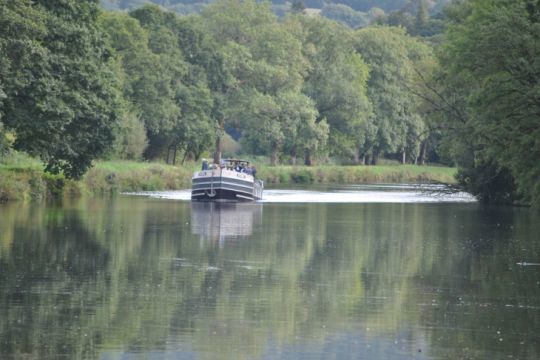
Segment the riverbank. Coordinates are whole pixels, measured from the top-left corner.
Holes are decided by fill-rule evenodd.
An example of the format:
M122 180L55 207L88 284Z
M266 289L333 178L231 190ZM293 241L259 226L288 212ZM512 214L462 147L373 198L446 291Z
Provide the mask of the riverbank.
M79 181L66 179L61 175L52 175L43 172L41 167L36 163L14 166L0 166L0 201L23 200L36 200L69 196L73 197L85 194L112 194L121 192L142 191L173 190L189 188L193 171L197 170L201 164L193 163L182 166L174 166L156 163L121 161L100 161ZM316 166L312 167L296 166L259 166L257 174L268 185L309 184L347 184L370 183L455 183L454 175L457 169L437 166L393 165L382 165L380 166Z

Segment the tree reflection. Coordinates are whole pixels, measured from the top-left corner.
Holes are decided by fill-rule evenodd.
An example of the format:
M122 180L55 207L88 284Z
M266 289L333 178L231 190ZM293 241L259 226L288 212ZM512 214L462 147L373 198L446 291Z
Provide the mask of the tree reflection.
M98 358L108 353L164 351L197 353L199 357L261 357L272 343L280 349L293 343L319 347L341 332L359 333L365 346L381 344L380 339L412 356L420 349L427 355L452 358L483 357L487 354L511 354L534 358L539 352L533 336L540 330L538 268L523 268L515 263L539 258L539 245L530 236L540 231L536 216L517 209L480 209L473 205L413 204L275 204L263 204L223 206L123 197L115 199L88 199L56 206L2 205L0 223L0 358Z

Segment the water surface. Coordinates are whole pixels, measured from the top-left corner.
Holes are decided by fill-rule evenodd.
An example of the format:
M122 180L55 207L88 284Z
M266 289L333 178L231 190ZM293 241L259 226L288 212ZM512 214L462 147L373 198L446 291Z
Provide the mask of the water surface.
M412 202L410 194L396 195L393 202L371 200L348 202L319 200L327 193L344 193L355 200L365 196L352 187L316 192L317 201L298 201L311 196L311 192L273 191L262 202L246 204L198 204L164 197L164 193L147 196L121 196L111 199L86 199L54 205L0 204L0 359L213 359L220 358L243 359L537 359L540 355L540 225L538 213L526 209L497 207L485 208L474 202L448 199ZM405 187L394 192L417 192ZM361 189L378 193L384 189ZM284 195L293 200L279 202Z
M441 185L383 184L364 184L360 185L332 186L318 185L310 185L311 190L299 189L264 189L263 198L260 202L269 203L383 203L420 203L477 202L473 196L464 192L451 192L445 191L445 187ZM191 189L175 191L155 191L131 193L125 195L137 195L155 198L190 201L191 195Z

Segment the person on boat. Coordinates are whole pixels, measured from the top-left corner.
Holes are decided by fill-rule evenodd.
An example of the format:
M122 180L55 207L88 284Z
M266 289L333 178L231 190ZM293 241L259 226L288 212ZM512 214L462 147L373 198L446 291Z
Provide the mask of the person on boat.
M251 173L254 178L256 178L256 174L257 170L256 170L255 166L251 166L250 169L251 169Z
M208 162L204 157L202 160L202 168L203 172L204 170L208 170Z

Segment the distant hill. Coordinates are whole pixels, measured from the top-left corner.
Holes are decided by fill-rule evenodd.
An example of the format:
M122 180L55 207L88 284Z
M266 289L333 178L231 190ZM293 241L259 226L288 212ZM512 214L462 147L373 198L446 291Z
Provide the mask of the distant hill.
M358 28L366 26L374 19L394 11L398 11L420 0L292 0L288 1L284 0L272 0L272 9L279 17L283 16L290 11L293 6L303 8L305 13L314 16L319 15L342 23L352 28ZM132 10L146 4L156 4L162 7L180 14L198 13L206 6L216 0L101 0L102 6L109 10ZM444 0L424 0L429 2L431 6L437 2Z
M303 8L305 13L314 16L319 15L342 23L352 28L364 27L377 18L382 18L391 13L404 13L415 14L419 1L424 1L432 14L440 12L443 7L452 0L288 0L271 0L272 7L277 16L284 16L293 6ZM109 10L132 10L146 4L156 4L162 7L180 14L198 13L206 6L216 0L100 0L103 7Z
M367 12L374 8L379 8L387 12L395 11L404 7L411 0L302 0L294 0L290 1L282 0L272 0L271 2L274 8L279 12L287 11L290 7L292 2L301 2L307 8L318 9L322 9L326 6L331 5L343 5L348 7L355 11L363 12ZM215 0L101 0L102 5L109 10L128 10L136 8L149 3L153 3L174 11L181 13L197 12L207 4Z

